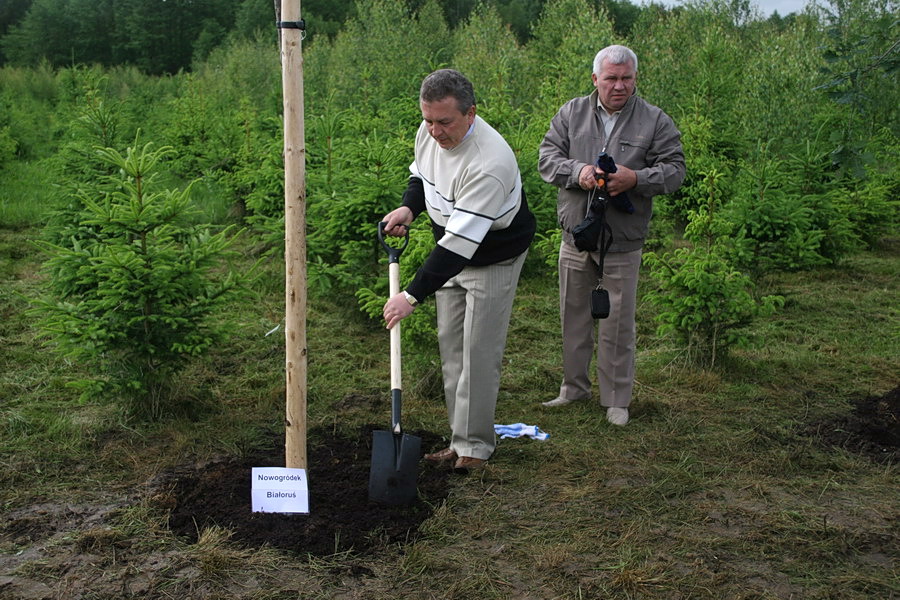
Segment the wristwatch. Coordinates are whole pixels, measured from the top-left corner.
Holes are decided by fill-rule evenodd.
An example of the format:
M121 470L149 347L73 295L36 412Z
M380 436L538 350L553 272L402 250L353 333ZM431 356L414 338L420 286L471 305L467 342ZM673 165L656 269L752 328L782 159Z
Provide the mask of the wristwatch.
M411 306L416 307L419 303L419 301L413 296L406 291L404 289L403 293L406 299L409 303Z

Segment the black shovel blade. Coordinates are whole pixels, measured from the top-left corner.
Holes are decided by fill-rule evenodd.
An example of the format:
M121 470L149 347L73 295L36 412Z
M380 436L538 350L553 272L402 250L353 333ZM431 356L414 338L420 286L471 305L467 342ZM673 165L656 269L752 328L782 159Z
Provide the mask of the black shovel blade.
M394 505L409 505L417 498L417 470L421 452L421 438L407 434L395 434L389 431L373 431L373 438L369 485L369 499L375 502Z

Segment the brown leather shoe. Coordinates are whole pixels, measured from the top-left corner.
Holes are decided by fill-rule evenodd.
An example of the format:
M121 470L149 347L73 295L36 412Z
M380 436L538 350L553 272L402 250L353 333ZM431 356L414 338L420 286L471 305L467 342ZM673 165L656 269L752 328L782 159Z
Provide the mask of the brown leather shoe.
M447 448L434 453L424 455L424 459L433 463L440 463L454 461L458 458L457 452L450 448Z
M486 460L472 457L461 457L454 463L454 472L461 474L466 474L473 470L483 468L487 461Z

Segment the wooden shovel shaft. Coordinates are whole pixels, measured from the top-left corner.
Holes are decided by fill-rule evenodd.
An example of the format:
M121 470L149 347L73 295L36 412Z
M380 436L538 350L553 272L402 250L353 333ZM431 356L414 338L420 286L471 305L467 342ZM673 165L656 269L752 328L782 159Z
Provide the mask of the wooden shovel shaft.
M421 438L402 433L400 425L401 399L400 324L396 323L390 331L391 351L391 394L392 432L378 431L373 432L372 457L369 482L369 500L390 504L410 504L416 500L417 494L416 480L417 474L417 464L421 456ZM391 259L389 263L389 292L391 298L400 293L398 252L391 254Z
M401 390L401 346L400 323L396 323L390 330L390 343L391 383L392 390ZM390 298L399 293L400 266L396 261L389 264L389 288Z

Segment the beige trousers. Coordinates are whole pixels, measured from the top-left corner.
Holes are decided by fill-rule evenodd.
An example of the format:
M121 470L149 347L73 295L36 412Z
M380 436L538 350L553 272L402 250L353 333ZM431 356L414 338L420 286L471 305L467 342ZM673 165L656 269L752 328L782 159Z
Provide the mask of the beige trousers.
M438 337L442 366L445 398L452 435L450 446L460 456L488 459L495 449L494 417L500 381L501 364L515 292L526 253L493 265L481 267L467 267L436 292Z
M635 320L638 276L642 253L641 249L630 252L607 254L604 261L603 287L608 291L610 300L610 313L607 318L594 321L590 313L590 293L598 285L599 252L582 252L573 246L563 242L560 249L559 260L560 309L563 343L563 364L564 376L559 394L561 398L574 400L591 398L590 364L596 340L595 330L599 329L599 342L597 346L597 370L600 404L605 407L629 407L631 400L634 380L636 327Z

